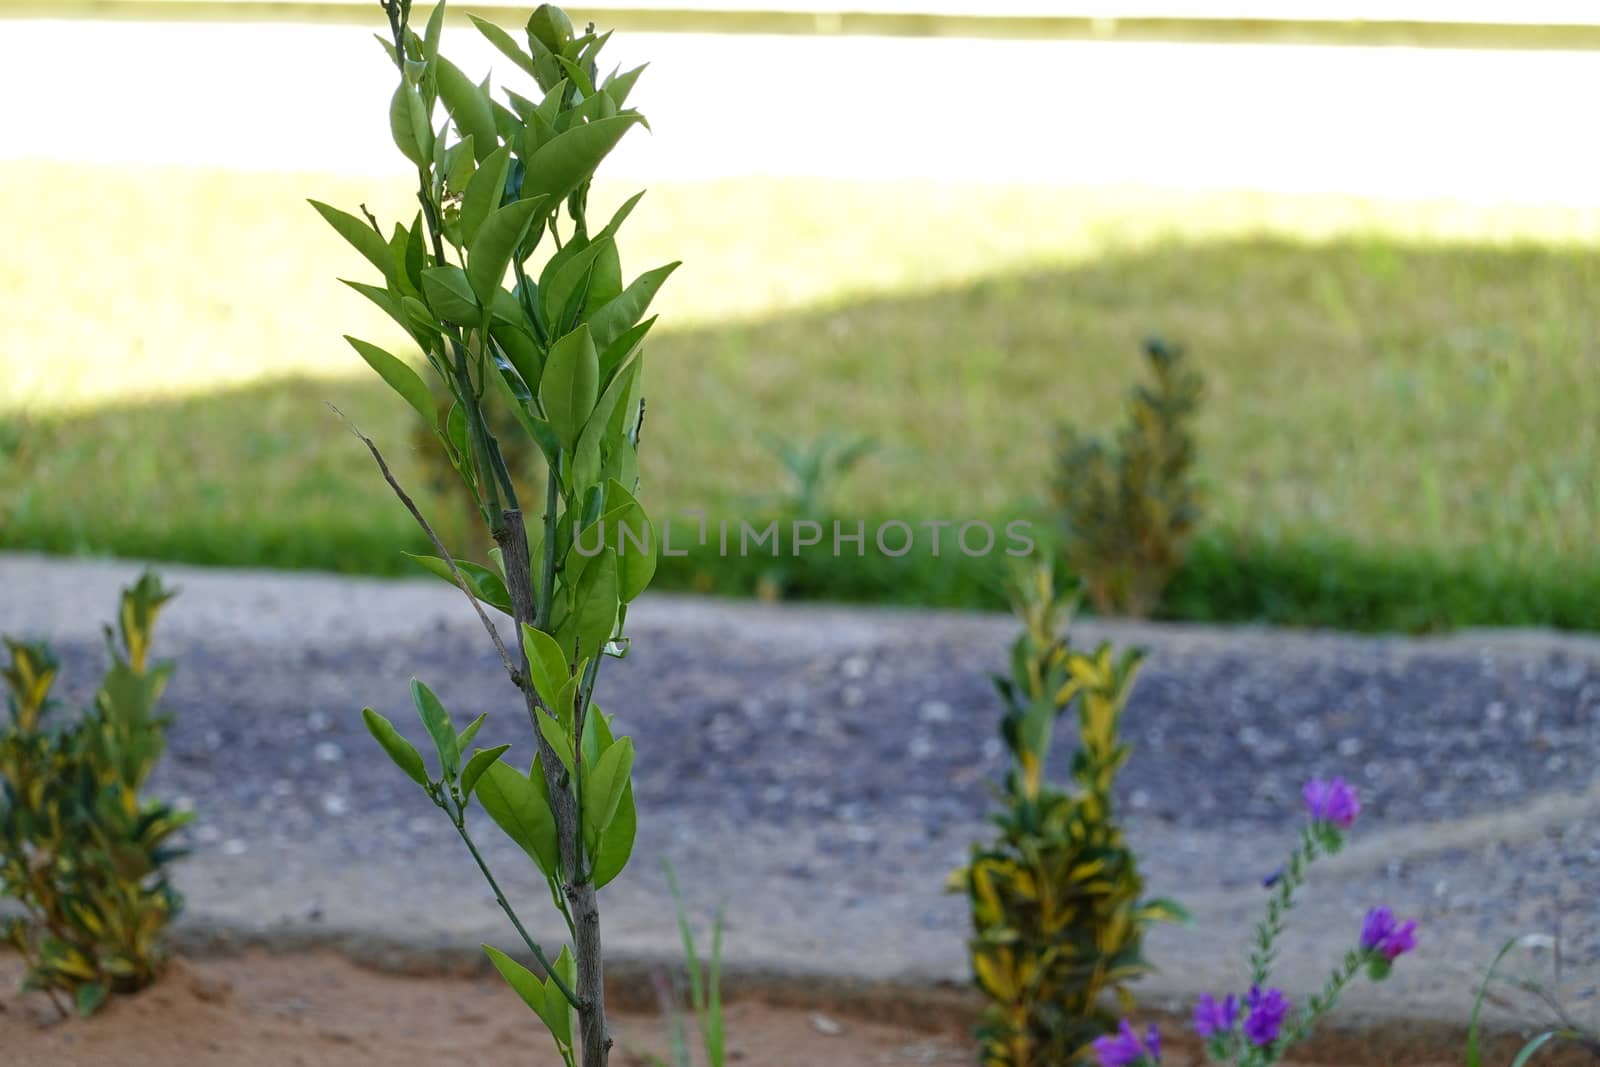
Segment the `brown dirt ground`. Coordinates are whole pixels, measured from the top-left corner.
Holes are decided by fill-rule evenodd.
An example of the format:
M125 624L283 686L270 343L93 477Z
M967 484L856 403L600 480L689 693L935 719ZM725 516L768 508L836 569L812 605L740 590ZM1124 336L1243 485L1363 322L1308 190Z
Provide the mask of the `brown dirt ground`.
M139 995L116 999L92 1019L62 1021L44 997L15 993L19 969L15 957L0 957L0 1063L7 1067L69 1067L114 1064L124 1067L203 1067L345 1067L368 1064L428 1067L444 1062L489 1067L560 1067L559 1058L537 1022L497 977L403 977L362 968L331 952L280 955L262 953L173 963L161 983ZM875 1067L899 1064L972 1064L972 1046L947 1019L923 1028L831 1016L754 1001L736 1001L727 1007L728 1063L762 1067ZM645 1067L666 1048L665 1027L659 1015L620 1014L613 1021L617 1067ZM1188 1063L1194 1050L1179 1047L1166 1058L1173 1066Z

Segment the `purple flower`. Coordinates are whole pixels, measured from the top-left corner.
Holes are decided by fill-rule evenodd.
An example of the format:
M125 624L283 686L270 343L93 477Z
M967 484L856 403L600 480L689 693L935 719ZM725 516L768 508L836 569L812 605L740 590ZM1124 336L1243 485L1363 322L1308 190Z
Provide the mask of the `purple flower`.
M1348 830L1359 815L1360 803L1356 790L1341 777L1335 777L1329 782L1316 777L1307 782L1303 790L1303 796L1313 822L1330 823L1342 830Z
M1386 906L1378 906L1369 910L1364 920L1360 937L1360 946L1368 952L1379 950L1394 931L1397 924L1392 910Z
M1209 1038L1217 1034L1223 1034L1231 1032L1238 1018L1239 1003L1235 995L1229 994L1219 1003L1211 994L1202 994L1196 1004L1194 1015L1194 1023L1197 1034L1202 1038Z
M1369 952L1378 952L1391 962L1400 955L1416 948L1416 920L1409 920L1402 924L1397 921L1391 909L1385 906L1371 908L1364 919L1360 939L1361 948Z
M1385 941L1382 950L1387 960L1392 961L1403 954L1416 948L1416 940L1415 933L1417 924L1415 920L1408 920L1396 928Z
M1252 986L1245 1003L1248 1012L1243 1029L1245 1036L1256 1046L1266 1046L1276 1040L1281 1026L1290 1009L1290 1002L1282 991L1274 988L1263 991L1259 986Z
M1153 1025L1148 1032L1145 1045L1141 1043L1127 1020L1120 1022L1118 1034L1095 1039L1092 1046L1100 1067L1128 1067L1141 1063L1147 1055L1154 1062L1159 1062L1160 1046L1159 1032Z

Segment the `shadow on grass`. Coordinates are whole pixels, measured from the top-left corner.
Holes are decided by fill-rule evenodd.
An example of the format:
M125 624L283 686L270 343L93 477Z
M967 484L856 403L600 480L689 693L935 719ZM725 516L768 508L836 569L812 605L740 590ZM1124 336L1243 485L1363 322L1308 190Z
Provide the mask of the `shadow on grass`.
M1061 420L1109 430L1137 373L1137 339L1154 331L1187 343L1210 386L1199 434L1213 518L1167 602L1172 617L1412 630L1459 625L1539 624L1600 630L1600 431L1600 347L1600 251L1537 246L1425 246L1374 238L1312 244L1265 238L1161 245L1058 269L1000 275L939 291L887 296L661 334L651 345L645 460L646 502L658 516L696 507L731 520L753 516L777 473L757 434L804 438L825 431L873 434L885 447L847 483L831 510L856 522L1029 518L1048 529L1042 502ZM430 488L405 407L364 376L355 356L330 352L352 378L279 380L50 418L0 414L0 546L379 574L407 572L399 551L426 547L360 447L324 404L334 401L381 444L402 480L414 487L451 542L482 558L459 506ZM662 585L731 593L781 587L783 595L994 608L1004 558L875 554L861 555L728 559L703 550L663 563Z

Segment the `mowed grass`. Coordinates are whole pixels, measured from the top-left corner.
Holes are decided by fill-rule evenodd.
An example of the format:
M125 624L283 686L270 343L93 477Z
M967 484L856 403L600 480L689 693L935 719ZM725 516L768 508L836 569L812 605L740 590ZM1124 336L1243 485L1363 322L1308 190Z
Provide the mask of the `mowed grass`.
M1521 621L1600 626L1600 219L1595 212L1372 203L1333 197L1075 191L762 180L655 188L632 218L624 252L630 273L680 257L649 352L646 499L659 514L694 507L737 518L777 477L760 434L868 433L884 447L843 486L834 510L852 518L1038 517L1061 420L1108 429L1140 370L1137 343L1148 332L1186 343L1211 386L1200 430L1203 477L1212 503L1206 539L1173 601L1176 613L1369 626ZM253 175L0 163L0 191L22 209L0 281L0 546L390 572L417 538L363 451L324 404L334 402L385 447L403 479L423 485L405 405L385 393L339 336L350 332L402 350L398 331L334 277L366 278L362 263L303 203L308 196L349 207L365 200L383 219L409 209L403 183L311 175ZM893 563L870 557L791 564L787 580L801 593L982 603L993 567L956 558ZM698 557L666 577L706 588L745 589L759 564ZM601 187L597 204L618 203L633 187Z

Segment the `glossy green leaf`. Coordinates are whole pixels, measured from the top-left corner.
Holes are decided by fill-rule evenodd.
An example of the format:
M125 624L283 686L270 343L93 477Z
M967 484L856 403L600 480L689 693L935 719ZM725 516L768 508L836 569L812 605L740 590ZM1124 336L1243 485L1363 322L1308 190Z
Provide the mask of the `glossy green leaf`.
M625 396L631 391L636 364L631 364L612 380L589 416L573 451L572 484L576 486L589 486L599 481L601 473L601 449L610 427L612 413Z
M466 273L454 264L429 268L423 272L421 287L429 308L444 321L458 325L469 326L481 323L482 313Z
M447 780L454 779L459 767L459 752L457 736L448 714L433 692L418 679L413 678L410 687L413 700L420 717L436 748Z
M611 97L619 108L625 106L627 98L638 79L649 64L645 64L626 72L617 74L607 78L602 87Z
M523 199L491 212L470 242L467 271L471 285L481 304L488 306L500 290L502 281L516 251L541 203L538 199Z
M597 889L603 887L615 878L625 867L631 855L637 832L637 814L631 780L624 790L613 819L601 834L593 861L593 879Z
M524 622L521 626L522 644L530 677L538 694L548 707L555 708L560 692L570 678L569 666L559 646L552 637Z
M510 748L510 744L503 744L493 748L477 750L468 761L461 775L461 790L464 796L470 797L479 781L489 766L498 761L500 756Z
M310 204L335 230L351 244L371 263L381 271L392 288L396 284L397 264L385 239L365 221L324 203L312 200Z
M549 350L539 394L546 418L564 448L573 448L599 397L599 370L598 355L587 324L558 339Z
M431 392L417 373L406 363L375 345L346 334L346 339L371 368L398 394L419 413L430 427L437 428L438 419Z
M518 67L531 76L536 76L532 57L520 47L514 38L499 25L475 15L469 15L473 23L478 29L498 50L516 63Z
M604 750L592 768L587 768L583 777L585 796L583 818L585 834L592 850L597 848L600 835L610 824L615 815L629 781L634 758L632 738L622 737Z
M458 749L463 751L471 744L487 717L486 712L481 714L459 733L457 739Z
M429 780L420 754L393 726L388 720L369 707L362 710L362 717L367 729L396 765L419 786L428 787Z
M441 56L436 62L439 94L462 136L472 135L474 142L474 150L480 163L499 145L490 98L486 93L449 60Z
M596 259L608 250L615 256L615 243L608 238L587 244L580 252L566 259L548 280L541 280L539 298L546 322L550 324L553 332L564 333L572 327L567 318L569 308L581 309L583 300L587 295L590 277L594 270Z
M445 0L440 0L433 8L426 26L423 41L423 53L425 58L430 61L434 60L438 57L446 6Z
M645 273L631 283L623 293L593 313L589 321L597 347L604 349L640 321L660 287L681 263L673 262Z
M575 768L572 742L563 729L560 722L548 715L541 713L538 716L538 723L541 734L551 747L564 767L571 773Z
M401 82L392 97L389 115L392 135L397 146L408 159L420 167L431 165L434 149L434 136L424 102L417 87L409 82Z
M596 557L585 567L576 589L575 623L576 651L580 659L597 656L615 629L617 614L620 603L618 591L617 562L615 554L608 548Z
M498 573L479 564L464 560L456 560L456 565L474 596L484 603L508 615L513 614L511 600L503 579ZM456 580L447 562L437 557L408 553L402 553L436 576L455 586Z
M545 195L547 207L553 208L592 175L600 162L640 118L635 114L626 114L596 121L564 131L539 147L528 161L522 192L523 197Z
M521 847L547 877L555 877L559 869L559 853L555 821L547 798L529 778L504 761L497 760L482 769L475 793L490 816L508 837Z
M655 531L644 509L622 484L612 479L607 486L608 511L605 517L607 543L616 550L618 565L618 592L622 603L631 602L647 588L656 570L657 554Z
M484 944L483 948L497 970L528 1007L550 1026L549 1020L545 1017L549 1012L544 985L539 978L512 958L490 945ZM562 1007L567 1007L563 998Z
M500 207L504 197L506 177L511 161L511 150L508 145L494 150L483 159L465 187L461 207L461 230L464 243L471 245L483 223L493 211Z

